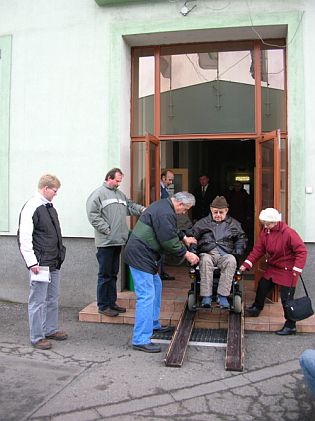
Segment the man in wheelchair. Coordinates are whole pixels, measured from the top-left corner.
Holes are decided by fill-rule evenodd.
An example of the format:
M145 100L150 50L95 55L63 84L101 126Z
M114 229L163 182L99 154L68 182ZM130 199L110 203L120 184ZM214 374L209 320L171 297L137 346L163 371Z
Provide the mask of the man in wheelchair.
M228 215L228 205L224 196L217 196L212 202L210 206L210 212L208 216L201 219L191 228L191 235L197 239L197 252L200 258L199 266L200 268L200 296L202 296L202 307L210 307L212 302L213 276L215 267L220 268L220 276L217 293L219 307L227 310L230 306L227 298L230 294L233 277L237 267L239 258L243 255L247 245L247 239L246 235L238 221Z

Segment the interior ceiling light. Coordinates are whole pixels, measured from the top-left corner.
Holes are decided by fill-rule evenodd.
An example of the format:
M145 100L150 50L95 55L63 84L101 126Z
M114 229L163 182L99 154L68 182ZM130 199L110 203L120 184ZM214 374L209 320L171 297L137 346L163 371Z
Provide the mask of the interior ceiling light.
M194 5L190 8L187 6L187 2L188 3L192 1L196 1L194 0L186 0L180 11L180 13L184 16L186 16L196 7L198 6L196 4Z

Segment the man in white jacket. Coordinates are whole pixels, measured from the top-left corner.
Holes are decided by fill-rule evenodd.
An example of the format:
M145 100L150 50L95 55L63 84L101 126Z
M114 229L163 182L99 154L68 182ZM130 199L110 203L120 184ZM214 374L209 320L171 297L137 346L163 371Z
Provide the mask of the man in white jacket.
M61 341L67 339L68 335L62 331L58 330L58 307L60 279L60 269L65 257L65 248L62 242L61 231L57 213L52 202L60 187L60 181L54 175L46 174L41 177L38 184L38 190L35 194L23 207L20 213L18 235L18 241L21 253L30 274L30 291L28 305L30 336L31 343L36 348L44 350L50 349L52 345L49 339Z

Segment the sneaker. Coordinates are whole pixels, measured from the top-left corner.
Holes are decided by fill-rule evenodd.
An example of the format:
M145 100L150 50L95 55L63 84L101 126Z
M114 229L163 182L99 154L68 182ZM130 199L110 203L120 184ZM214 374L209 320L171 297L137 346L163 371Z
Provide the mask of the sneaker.
M211 296L204 296L202 299L202 304L201 302L202 307L206 308L210 308L211 306L212 300Z
M33 345L34 348L42 350L48 350L52 348L52 345L50 341L45 339L40 339L39 341L34 344Z
M221 309L229 309L230 307L229 303L226 296L221 296L223 295L218 294L218 302L220 306Z
M62 341L67 339L68 338L68 334L62 331L57 331L52 334L44 336L48 339L59 341Z
M98 308L98 313L103 315L111 317L115 317L118 316L119 312L118 311L111 308L107 308L103 310L99 309Z

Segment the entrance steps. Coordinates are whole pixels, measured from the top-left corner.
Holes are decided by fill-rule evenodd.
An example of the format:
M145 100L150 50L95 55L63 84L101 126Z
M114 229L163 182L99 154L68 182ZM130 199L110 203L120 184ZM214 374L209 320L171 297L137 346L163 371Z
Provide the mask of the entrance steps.
M187 299L187 294L191 284L186 266L176 268L172 267L167 268L167 272L176 277L176 281L163 281L163 288L160 320L162 325L169 324L173 326L177 325ZM124 291L118 293L117 305L126 307L127 311L115 317L109 317L98 313L97 305L95 301L88 305L79 312L79 321L85 322L104 323L129 324L133 325L135 317L135 303L136 305L135 293L131 291ZM253 331L272 332L281 328L284 323L283 312L281 302L274 303L268 302L265 306L259 317L245 317L245 331ZM216 308L211 311L205 309L198 310L195 319L195 328L218 329L227 329L228 325L228 311ZM255 296L255 289L253 275L245 274L243 281L243 299L245 307L252 304ZM297 331L307 333L315 333L315 315L307 319L297 323Z

